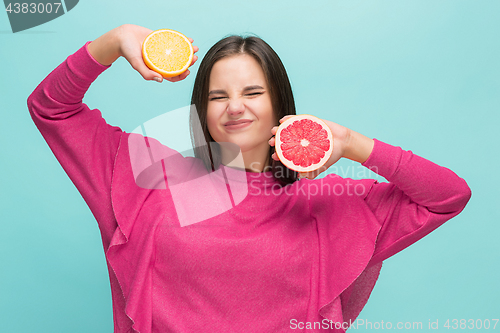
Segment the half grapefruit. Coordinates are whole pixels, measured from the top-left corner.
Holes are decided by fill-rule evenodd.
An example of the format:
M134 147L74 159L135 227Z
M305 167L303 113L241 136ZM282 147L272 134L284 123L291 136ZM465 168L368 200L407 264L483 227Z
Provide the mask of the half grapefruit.
M280 125L275 136L275 149L278 157L285 166L290 169L299 172L310 172L318 169L326 163L330 157L333 150L333 137L330 129L326 123L317 117L309 115L298 115L289 118Z

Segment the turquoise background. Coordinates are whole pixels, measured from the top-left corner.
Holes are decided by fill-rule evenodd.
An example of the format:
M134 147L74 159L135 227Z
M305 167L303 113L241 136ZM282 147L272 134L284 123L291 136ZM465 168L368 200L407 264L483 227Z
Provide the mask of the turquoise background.
M499 167L498 132L500 104L500 0L467 0L263 1L175 1L171 0L105 1L87 0L57 19L24 32L12 34L5 12L0 13L0 111L2 115L1 147L0 238L0 332L111 332L113 327L111 300L107 268L97 225L89 209L56 160L32 122L26 106L26 99L47 74L85 43L124 23L138 24L152 29L171 28L193 37L202 57L211 45L228 34L254 33L266 40L281 57L291 80L299 113L311 113L413 152L451 169L467 181L474 194L464 212L414 245L386 261L379 281L359 318L372 322L422 322L425 332L429 321L439 321L439 332L455 331L442 327L447 319L492 319L500 317L500 260ZM129 131L160 114L188 105L198 64L192 68L192 75L180 83L147 82L122 58L93 83L84 101L92 108L99 108L108 122ZM344 160L340 166L357 167Z

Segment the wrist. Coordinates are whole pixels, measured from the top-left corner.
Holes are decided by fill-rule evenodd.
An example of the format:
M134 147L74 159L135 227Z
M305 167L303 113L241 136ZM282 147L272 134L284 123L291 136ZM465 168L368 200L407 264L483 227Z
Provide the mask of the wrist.
M347 158L360 163L364 163L368 158L373 150L374 144L374 140L352 130L348 129L343 157Z
M101 64L105 66L109 66L121 56L120 45L120 27L119 27L108 32L91 42L88 46L88 51L93 58Z

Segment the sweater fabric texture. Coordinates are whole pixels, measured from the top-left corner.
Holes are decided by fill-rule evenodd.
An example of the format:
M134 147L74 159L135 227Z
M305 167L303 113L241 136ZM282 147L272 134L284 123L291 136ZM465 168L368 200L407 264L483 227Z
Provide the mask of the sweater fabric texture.
M153 138L128 133L106 123L99 110L89 108L82 100L91 83L110 66L102 66L87 52L88 42L46 77L28 98L28 108L36 125L58 160L89 206L98 223L109 270L113 306L114 330L118 332L343 332L356 318L366 303L378 277L383 261L420 239L462 211L472 194L466 182L451 171L413 153L375 139L374 149L363 165L388 180L380 183L373 179L356 180L332 174L313 180L303 179L285 187L280 186L270 172L252 173L223 166L216 172L208 173L199 159L183 156Z

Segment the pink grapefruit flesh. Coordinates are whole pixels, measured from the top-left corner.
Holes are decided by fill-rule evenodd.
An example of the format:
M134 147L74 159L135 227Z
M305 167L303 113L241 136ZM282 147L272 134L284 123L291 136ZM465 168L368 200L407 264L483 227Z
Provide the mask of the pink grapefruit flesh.
M310 172L318 169L326 163L330 157L333 149L333 139L331 131L327 124L319 118L309 115L297 115L288 119L279 126L275 138L275 147L277 155L281 162L289 169L299 172Z

